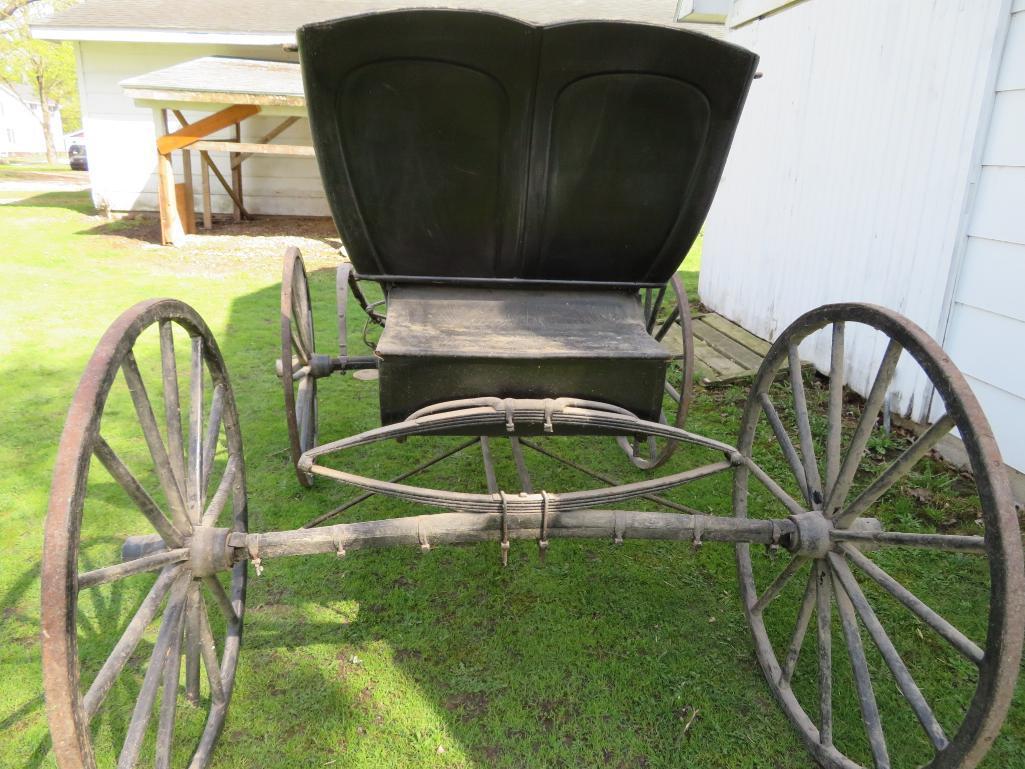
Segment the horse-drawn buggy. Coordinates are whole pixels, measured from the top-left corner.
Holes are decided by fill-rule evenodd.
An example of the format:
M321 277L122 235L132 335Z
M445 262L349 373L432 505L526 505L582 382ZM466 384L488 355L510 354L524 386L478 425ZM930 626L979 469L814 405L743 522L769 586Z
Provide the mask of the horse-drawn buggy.
M553 538L733 543L744 611L768 687L819 765L888 767L894 738L923 743L922 765L967 768L982 759L1007 715L1019 667L1025 610L1021 540L1009 487L991 431L966 381L935 342L893 310L840 303L813 309L777 336L751 386L735 442L714 439L686 430L694 372L688 299L677 272L709 209L757 63L751 52L682 30L617 22L577 22L538 27L487 13L406 10L309 25L298 34L310 120L324 187L350 259L337 268L338 350L317 346L307 273L298 250L286 253L281 294L281 345L275 366L283 388L289 453L301 484L333 482L424 508L419 515L261 532L248 530L245 460L233 387L217 344L197 312L171 298L144 302L124 313L103 337L78 387L60 445L47 519L43 580L44 678L54 752L62 768L96 766L92 727L110 707L125 717L116 766L208 766L224 723L239 658L248 573L274 558L408 545L427 551L460 543L493 542L504 563L514 541L536 540L542 559ZM980 529L974 535L875 515L876 507L954 429L968 451ZM618 451L631 480L573 490L540 486L523 457L571 463L548 446L565 437ZM933 390L930 424L885 463L867 460L898 369L926 379ZM322 442L323 381L367 369L377 373L381 426ZM984 584L979 599L952 620L884 567L898 550L909 575L939 568L953 552L959 577ZM100 644L77 617L81 598L135 583L139 604L112 646ZM413 475L471 446L481 451L485 489L415 486ZM421 464L387 480L354 469L366 451L392 441ZM733 499L715 516L687 507L681 488L717 476L729 478ZM877 345L875 374L854 398L845 388L849 340L868 338ZM931 702L915 667L940 661L954 669L962 697ZM828 383L812 394L801 354L810 344L828 348ZM202 711L206 722L184 756L174 732L184 710ZM834 707L840 686L854 692L861 729L854 736ZM349 308L364 312L366 351L350 351ZM500 483L494 444L507 441L517 484ZM111 705L110 695L125 674L138 677L137 701ZM424 458L417 442L442 436L453 441L440 455ZM797 591L796 611L774 613L787 589ZM928 655L907 653L908 633L928 641ZM90 548L99 540L118 557L97 563ZM146 449L129 470L132 444Z

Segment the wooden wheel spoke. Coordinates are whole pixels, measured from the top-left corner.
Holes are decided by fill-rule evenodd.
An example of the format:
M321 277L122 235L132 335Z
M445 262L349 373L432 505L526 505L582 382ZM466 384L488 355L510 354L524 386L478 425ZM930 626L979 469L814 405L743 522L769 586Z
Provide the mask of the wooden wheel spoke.
M183 436L181 418L180 397L174 347L172 321L161 321L159 325L162 379L169 460L178 484L179 492L184 498L187 494Z
M789 374L803 462L803 472L809 503L815 509L821 509L822 501L822 484L815 452L798 348L795 344L788 348Z
M82 590L115 581L138 574L155 571L169 565L186 560L189 555L189 548L178 548L170 550L163 550L125 562L89 571L78 575L78 588Z
M835 525L841 528L847 528L856 519L863 514L896 483L907 474L945 436L956 426L951 415L945 415L936 422L887 467L872 484L858 495L851 504L843 508L835 517Z
M827 415L827 431L825 455L825 490L827 491L835 485L839 473L842 437L842 419L845 355L844 347L845 339L845 325L842 321L833 323L829 380Z
M187 481L189 516L193 523L199 522L202 504L203 443L204 439L203 428L204 369L203 360L203 341L201 336L192 337L191 352L188 456Z
M224 410L224 404L225 390L223 384L219 383L214 387L202 453L203 459L201 490L202 488L201 507L206 503L205 495L208 488L219 439Z
M292 306L293 320L297 335L307 354L308 359L313 352L313 341L310 333L312 326L308 296L308 285L304 274L303 279L294 281L292 288Z
M165 568L149 591L91 684L83 698L83 703L88 720L95 716L113 685L136 649L143 635L156 615L162 602L181 570L181 566L171 566Z
M788 684L791 680L799 658L813 611L815 607L817 566L809 577L803 599L798 613L794 631L781 670L780 684Z
M845 501L880 412L890 382L894 374L903 348L895 339L891 339L886 350L871 389L865 403L863 411L850 442L836 481L828 491L825 509L831 518Z
M663 305L666 293L667 286L664 285L659 288L654 300L647 302L645 317L646 317L646 330L650 335L654 328L660 310ZM650 301L651 291L649 288L647 295Z
M188 584L188 575L181 575L175 580L156 642L153 649L140 691L117 763L117 769L130 769L136 765L147 727L150 719L165 665L176 634L180 632L181 621Z
M832 618L831 581L828 570L823 562L819 561L815 564L814 574L816 589L816 601L819 683L819 743L831 747L833 730L832 703Z
M185 620L186 691L186 699L190 704L198 705L200 696L200 625L199 612L201 607L198 583L193 580L189 588Z
M202 526L214 526L223 510L236 478L240 463L236 456L230 456L217 488L202 517Z
M309 361L310 357L308 353L303 347L301 342L293 329L293 333L291 335L291 340L292 346L300 363L300 367L307 365Z
M802 493L809 505L812 505L812 497L807 483L805 469L799 456L767 392L759 393L759 398L763 410L786 460Z
M752 613L761 613L769 603L775 599L786 585L808 560L806 556L794 556L778 576L773 581L765 591L757 600L751 608Z
M680 312L678 306L671 309L670 313L659 327L658 331L654 335L655 340L661 342L665 337L674 324L679 318Z
M884 735L882 729L880 716L854 608L837 575L833 572L833 590L854 676L862 717L876 769L889 769L890 763Z
M125 354L121 367L159 480L172 514L172 521L180 531L191 531L188 513L161 437L143 381L133 354L130 350Z
M884 546L929 549L942 551L974 553L982 555L986 554L986 546L984 537L968 535L951 535L884 531L880 532L866 531L857 531L846 529L834 529L831 534L831 539L836 542L864 543Z
M948 743L947 738L920 690L885 630L882 626L849 568L840 556L830 553L828 557L830 565L855 609L857 613L894 677L903 696L908 702L936 750L942 750Z
M305 377L299 382L296 404L296 414L299 430L301 448L305 450L313 445L314 417L315 381L313 377Z
M207 576L202 578L203 583L212 594L225 617L230 627L234 627L238 625L240 619L231 601L220 582L215 576Z
M187 622L188 606L188 596L178 618L168 649L163 672L163 688L158 720L155 750L155 769L169 769L171 761L172 744L180 676L182 653L182 642Z
M177 547L181 545L183 540L183 533L177 530L160 509L157 504L116 454L103 437L98 435L94 444L93 452L110 474L133 501L168 546Z
M784 490L756 463L748 457L741 457L741 460L750 472L788 511L792 514L798 515L808 511L795 500Z
M199 621L199 634L200 650L203 660L203 664L207 672L208 681L213 702L219 704L226 701L223 683L222 672L217 656L215 640L210 626L206 608L201 595L197 595L200 609L198 613Z
M983 650L941 616L919 599L896 580L859 551L847 544L841 544L840 549L850 560L910 611L952 645L958 652L977 665L981 665L984 657Z

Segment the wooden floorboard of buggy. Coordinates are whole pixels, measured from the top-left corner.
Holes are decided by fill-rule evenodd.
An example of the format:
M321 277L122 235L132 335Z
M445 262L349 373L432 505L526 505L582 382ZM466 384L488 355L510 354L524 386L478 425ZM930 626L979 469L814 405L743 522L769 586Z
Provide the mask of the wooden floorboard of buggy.
M702 384L709 386L721 385L754 376L770 346L768 342L757 337L741 327L716 313L700 313L693 316L693 324L695 359L695 371Z

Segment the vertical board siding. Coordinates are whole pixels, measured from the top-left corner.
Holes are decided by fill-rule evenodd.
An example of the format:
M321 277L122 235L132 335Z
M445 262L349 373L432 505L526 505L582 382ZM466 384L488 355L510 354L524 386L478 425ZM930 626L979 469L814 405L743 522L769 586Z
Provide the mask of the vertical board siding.
M279 46L255 47L200 45L81 42L79 48L82 95L87 108L83 109L94 203L99 207L116 211L157 210L157 188L155 134L152 110L136 106L118 84L124 79L203 56L219 55L276 60L295 60L294 54L285 54ZM254 157L243 164L246 209L257 214L329 216L329 212L314 158ZM256 117L243 122L243 142L258 139L284 118ZM301 119L276 139L277 143L312 144L307 121ZM211 203L214 213L230 213L233 202L211 175ZM197 210L201 207L199 154L192 152L192 161ZM211 153L212 158L226 177L231 177L227 153ZM183 171L180 153L174 159L177 181L182 181ZM186 119L193 120L210 113L185 111ZM211 138L232 138L230 129ZM172 131L177 125L173 115L168 120Z
M847 3L809 0L727 32L729 40L760 53L763 78L755 81L705 233L699 295L708 306L764 338L773 339L803 312L829 302L860 301L880 304L903 312L933 335L940 329L971 172L979 124L986 104L1002 0L955 3L872 0ZM875 333L852 329L846 349L852 387L864 394L870 386L885 346ZM929 413L930 388L917 365L903 359L892 386L895 408L919 420ZM821 333L802 346L802 355L822 370L828 369L829 341Z
M982 159L983 165L969 220L965 255L955 287L954 304L944 344L955 363L965 371L988 416L1007 464L1025 472L1025 0L1015 1L996 84L997 91Z

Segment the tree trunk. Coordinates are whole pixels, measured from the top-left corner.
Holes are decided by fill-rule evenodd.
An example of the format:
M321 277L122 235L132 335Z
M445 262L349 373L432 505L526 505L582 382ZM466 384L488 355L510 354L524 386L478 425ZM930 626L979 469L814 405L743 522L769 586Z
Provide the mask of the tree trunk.
M51 165L56 164L57 156L52 133L51 114L49 102L45 95L42 76L37 76L36 80L41 112L40 117L40 121L42 125L46 150L47 163Z

